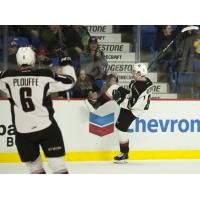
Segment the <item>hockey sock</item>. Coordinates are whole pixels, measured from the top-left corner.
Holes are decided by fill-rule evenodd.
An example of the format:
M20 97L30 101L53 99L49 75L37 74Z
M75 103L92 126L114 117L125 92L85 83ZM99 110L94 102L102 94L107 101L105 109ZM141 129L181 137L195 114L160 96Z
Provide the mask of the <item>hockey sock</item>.
M120 143L120 152L124 153L128 153L129 151L129 142L125 143Z
M117 129L117 134L119 138L120 150L122 153L128 153L129 151L129 140L128 133L127 132L123 132Z
M32 161L28 162L25 162L26 165L28 169L31 174L44 174L45 172L45 170L44 170L41 157L39 156L36 160L31 162Z
M65 161L64 160L64 156L60 156L62 157L47 157L48 163L48 164L50 168L54 174L63 174L61 173L67 174L68 172Z

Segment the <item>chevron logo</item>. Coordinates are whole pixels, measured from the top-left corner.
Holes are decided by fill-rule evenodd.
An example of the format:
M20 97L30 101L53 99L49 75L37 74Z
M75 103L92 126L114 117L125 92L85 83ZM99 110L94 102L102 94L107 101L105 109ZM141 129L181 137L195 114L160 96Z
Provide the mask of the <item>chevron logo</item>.
M102 137L106 135L110 134L114 132L114 113L109 114L104 116L100 116L93 113L90 113L89 118L89 132L91 133L99 136Z

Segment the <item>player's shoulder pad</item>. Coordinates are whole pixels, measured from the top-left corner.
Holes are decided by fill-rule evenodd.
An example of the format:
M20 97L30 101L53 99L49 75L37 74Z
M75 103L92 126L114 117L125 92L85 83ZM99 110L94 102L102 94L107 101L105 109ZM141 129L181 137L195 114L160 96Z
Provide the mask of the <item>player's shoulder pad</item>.
M147 79L147 84L148 88L149 86L153 85L153 83L149 78L145 78Z
M0 78L3 78L15 76L17 72L17 70L13 70L7 69L9 70L1 71L0 74Z
M133 84L132 89L137 91L137 93L141 94L142 93L148 88L153 85L153 84L150 79L147 78L146 81L136 81L134 85Z
M136 83L135 79L134 81L133 79L129 84L129 88L131 89Z
M53 70L47 69L37 69L37 76L41 76L53 78L54 80L54 75L52 71Z

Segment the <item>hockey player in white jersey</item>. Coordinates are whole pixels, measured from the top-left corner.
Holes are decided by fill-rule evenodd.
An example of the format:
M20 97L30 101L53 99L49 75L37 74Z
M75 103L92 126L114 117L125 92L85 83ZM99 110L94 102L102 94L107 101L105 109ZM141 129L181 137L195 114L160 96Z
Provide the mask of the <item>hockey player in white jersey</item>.
M65 149L61 132L53 116L54 112L51 99L49 98L49 94L53 92L66 91L72 88L76 81L75 73L73 67L68 65L62 68L62 74L55 74L49 69L34 69L35 61L35 52L29 47L20 47L17 53L16 57L19 68L19 70L6 70L5 72L1 72L0 77L0 89L7 93L10 98L12 119L13 123L16 128L16 145L21 161L25 163L30 173L45 173L40 155L40 146L44 152L46 159L47 157L48 164L53 173L68 173L68 171L64 161Z
M128 158L129 148L129 144L128 129L133 121L141 115L145 111L143 110L148 110L149 107L152 90L153 85L150 79L146 77L147 75L147 68L145 64L141 63L136 63L133 68L133 79L129 85L129 90L119 86L118 84L114 84L107 90L105 94L99 97L96 102L89 100L85 101L87 106L91 112L93 112L105 103L108 102L108 99L116 101L120 106L120 112L117 120L115 125L117 133L119 137L120 154L114 158L114 163L126 163Z

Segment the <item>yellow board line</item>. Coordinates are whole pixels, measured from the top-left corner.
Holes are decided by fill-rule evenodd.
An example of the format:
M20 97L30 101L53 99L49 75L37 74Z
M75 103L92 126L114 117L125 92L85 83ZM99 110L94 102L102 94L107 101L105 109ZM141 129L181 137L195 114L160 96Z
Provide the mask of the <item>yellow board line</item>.
M129 155L129 159L132 160L157 160L178 159L200 159L200 150L136 150L134 151L130 151ZM120 152L116 151L81 151L77 152L67 152L65 156L65 161L110 161L114 159L112 158ZM17 152L11 152L7 153L0 153L0 163L17 163L21 162ZM45 162L46 160L43 153L41 153L42 157L42 158Z

